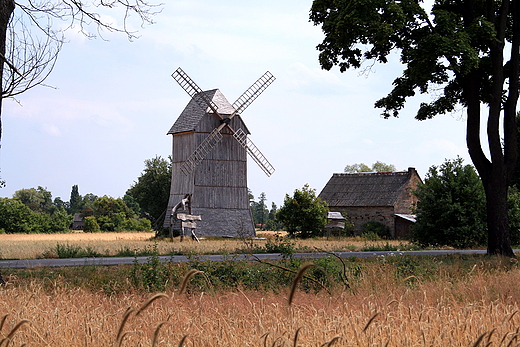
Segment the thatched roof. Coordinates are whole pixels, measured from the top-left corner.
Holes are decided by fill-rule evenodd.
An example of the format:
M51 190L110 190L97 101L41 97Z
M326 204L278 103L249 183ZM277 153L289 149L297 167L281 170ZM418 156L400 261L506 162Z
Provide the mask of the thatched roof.
M176 121L167 134L172 134L193 131L195 130L206 113L210 111L209 107L205 108L202 107L192 98L186 107ZM234 112L234 109L222 93L217 88L212 90L202 92L217 105L218 111L221 115L229 115Z
M328 203L330 207L368 207L393 206L406 186L413 174L416 173L414 168L409 168L409 171L399 172L371 173L335 173L318 196Z

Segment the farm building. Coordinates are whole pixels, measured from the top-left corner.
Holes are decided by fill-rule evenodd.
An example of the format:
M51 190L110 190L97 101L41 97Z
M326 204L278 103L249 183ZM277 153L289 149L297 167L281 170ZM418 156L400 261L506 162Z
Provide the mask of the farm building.
M73 221L71 225L71 229L76 230L83 230L84 226L84 219L81 214L82 213L75 213L73 217Z
M364 224L368 222L379 222L389 227L393 238L404 238L409 234L411 225L416 221L411 214L411 208L416 205L417 199L412 192L422 180L414 168L410 168L406 171L399 172L365 173L337 173L332 176L319 195L321 199L327 202L331 211L338 212L346 212L354 224L354 233L360 233Z

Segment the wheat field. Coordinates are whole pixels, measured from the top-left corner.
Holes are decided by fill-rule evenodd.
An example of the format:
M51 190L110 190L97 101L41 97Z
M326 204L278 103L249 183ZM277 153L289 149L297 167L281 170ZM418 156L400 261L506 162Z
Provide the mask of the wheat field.
M366 268L359 281L349 290L335 290L331 296L323 292L316 294L296 290L292 305L288 304L289 289L276 294L272 293L235 291L222 293L180 293L178 289L155 295L130 291L113 296L71 287L65 281L20 281L15 285L0 287L0 346L258 346L518 346L520 316L518 303L520 298L520 271L506 266L488 266L482 262L466 274L454 277L452 273L446 273L434 281L414 282L412 278L397 280L390 271L379 267Z
M74 232L76 233L50 234L0 234L0 258L7 259L24 259L39 258L46 252L55 248L57 244L65 244L73 246L89 247L101 254L114 255L122 249L141 250L154 246L153 238L155 234L150 232L92 233ZM156 244L158 250L161 254L174 253L190 254L221 253L232 253L239 249L243 249L256 245L263 246L268 238L274 238L275 232L263 232L258 234L259 238L255 240L225 239L202 239L200 244L189 239L181 243L177 237L173 242L167 239ZM382 245L388 243L393 245L406 244L406 241L369 241L359 238L329 239L323 238L321 239L295 240L296 247L313 251L319 250L330 251L347 251L358 250L365 245Z

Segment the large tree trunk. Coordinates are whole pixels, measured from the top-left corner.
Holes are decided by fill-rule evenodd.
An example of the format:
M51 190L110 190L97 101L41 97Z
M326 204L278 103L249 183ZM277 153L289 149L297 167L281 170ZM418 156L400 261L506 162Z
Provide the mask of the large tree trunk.
M491 160L489 160L483 151L480 138L480 103L478 97L478 88L474 78L478 78L478 73L474 72L465 78L465 96L467 103L467 143L470 156L482 180L486 195L486 204L488 235L488 254L498 254L510 257L514 256L511 246L507 200L508 188L517 154L516 133L516 123L512 122L511 110L504 110L504 150L499 134L500 107L496 108L490 107L488 118L488 142L490 150Z
M490 45L490 58L491 67L489 71L481 70L477 67L467 75L462 78L464 97L467 107L467 143L470 156L482 180L486 195L486 202L488 237L488 254L498 254L506 256L514 256L511 245L507 200L508 190L517 157L518 148L517 141L516 110L518 98L519 75L520 21L520 13L519 0L504 1L500 3L488 0L488 19L491 23L495 23L496 39ZM487 136L490 159L485 155L482 149L480 134L480 97L479 80L487 77L490 72L491 82L489 93L487 128ZM513 38L511 44L511 55L509 61L510 69L504 69L504 55L507 21L510 5L513 21ZM506 102L502 100L504 85L507 79L508 92ZM500 133L501 122L502 115L503 134ZM499 8L495 13L495 6Z
M488 241L487 254L498 254L514 258L514 254L511 245L507 200L508 182L503 170L499 168L495 168L484 184L486 195L486 209L487 215ZM495 164L492 166L501 166Z
M5 56L6 44L7 30L8 24L15 7L15 3L14 0L0 0L0 52L4 58ZM2 82L3 78L4 61L0 60L0 143L1 145L2 129L2 123L1 118L2 110L3 88Z

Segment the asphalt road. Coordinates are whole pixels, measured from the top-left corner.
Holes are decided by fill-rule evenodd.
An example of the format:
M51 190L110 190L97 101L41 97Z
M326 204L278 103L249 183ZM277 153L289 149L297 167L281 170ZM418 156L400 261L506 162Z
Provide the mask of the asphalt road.
M62 259L34 259L12 260L0 260L0 269L16 269L34 267L56 267L79 266L110 266L126 264L132 264L136 261L139 263L146 263L149 257L106 257L102 258L84 258ZM425 251L385 251L363 252L334 252L335 255L342 258L355 257L384 257L396 255L412 255L417 256L422 255L429 256L436 255L459 254L485 254L486 250L427 250ZM256 254L252 255L240 254L235 255L201 255L195 257L200 261L248 260L255 260L255 257L261 260L277 260L283 257L279 254ZM186 262L190 259L185 256L158 256L161 262ZM324 257L330 255L330 253L295 253L294 257L310 259ZM513 250L516 252L520 250Z

